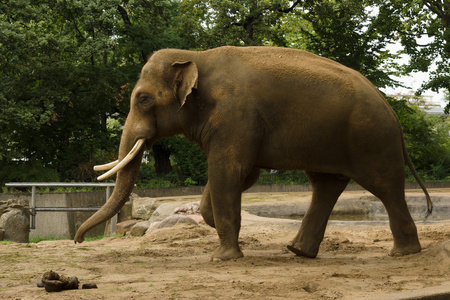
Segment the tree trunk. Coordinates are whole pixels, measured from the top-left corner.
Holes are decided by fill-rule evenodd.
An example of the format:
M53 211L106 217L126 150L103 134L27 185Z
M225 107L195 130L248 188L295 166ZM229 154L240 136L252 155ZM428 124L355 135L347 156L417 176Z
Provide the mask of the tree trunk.
M155 167L157 175L162 175L170 173L173 170L170 161L170 156L171 152L168 148L163 145L159 143L155 143L152 148L153 156L155 160Z

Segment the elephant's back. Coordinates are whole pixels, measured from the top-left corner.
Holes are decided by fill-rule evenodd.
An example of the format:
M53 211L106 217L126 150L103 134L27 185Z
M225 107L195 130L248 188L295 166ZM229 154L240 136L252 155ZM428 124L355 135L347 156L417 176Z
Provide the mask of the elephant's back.
M278 77L283 77L295 75L300 76L307 76L325 80L338 76L347 75L355 76L356 71L332 60L322 57L306 51L296 49L275 47L238 47L226 46L206 51L214 55L223 55L230 56L230 60L237 58L244 64L256 70L267 72Z

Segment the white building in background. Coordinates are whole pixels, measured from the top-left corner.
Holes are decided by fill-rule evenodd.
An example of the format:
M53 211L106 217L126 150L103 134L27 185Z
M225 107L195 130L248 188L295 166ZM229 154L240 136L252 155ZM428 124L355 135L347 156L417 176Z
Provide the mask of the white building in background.
M403 100L402 99L406 100L411 104L415 105L421 108L427 113L429 114L440 115L444 116L445 115L444 111L444 107L441 106L441 101L437 100L434 100L433 96L427 95L416 96L413 91L411 94L403 94L389 95L389 96L399 100Z

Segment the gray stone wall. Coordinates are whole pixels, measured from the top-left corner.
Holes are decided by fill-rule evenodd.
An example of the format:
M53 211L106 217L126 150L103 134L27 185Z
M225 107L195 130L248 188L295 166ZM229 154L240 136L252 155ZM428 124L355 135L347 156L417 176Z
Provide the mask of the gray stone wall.
M94 212L38 212L36 216L36 229L30 230L30 237L44 237L73 238L77 230L82 223L91 216ZM95 192L48 193L37 193L37 207L101 207L105 202L105 191L99 191ZM203 193L205 187L187 187L183 188L173 188L136 190L132 191L141 197L167 197L191 195L199 195ZM267 192L268 193L291 192L304 192L311 191L311 185L259 185L249 189L247 193ZM31 195L29 194L0 194L0 201L4 201L10 199L22 199L31 202ZM88 237L103 235L105 228L105 224L101 224L87 233ZM425 184L429 188L450 188L450 182L429 182ZM346 190L362 190L363 188L356 184L349 184ZM416 189L421 188L415 183L406 183L406 189Z
M31 229L30 233L30 237L37 237L48 238L48 237L72 239L80 225L96 212L84 212L80 211L66 212L61 212L55 211L47 212L37 211L35 221L35 229ZM36 196L36 207L101 207L105 202L105 191L97 191L95 192L52 193L38 193ZM8 199L19 199L27 201L31 204L31 196L28 192L27 194L0 194L0 201L4 201ZM90 237L103 235L105 224L101 224L96 227L87 233L86 237Z

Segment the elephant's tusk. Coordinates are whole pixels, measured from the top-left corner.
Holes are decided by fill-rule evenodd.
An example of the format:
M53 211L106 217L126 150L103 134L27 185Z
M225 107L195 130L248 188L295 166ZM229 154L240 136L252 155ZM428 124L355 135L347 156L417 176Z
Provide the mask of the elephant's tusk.
M123 160L118 163L110 170L97 178L100 181L105 179L113 175L128 164L136 155L141 149L145 141L145 139L139 139L135 144L131 150Z
M108 170L116 166L119 162L119 160L118 160L105 164L101 165L97 165L93 167L93 170L96 171L103 171Z

